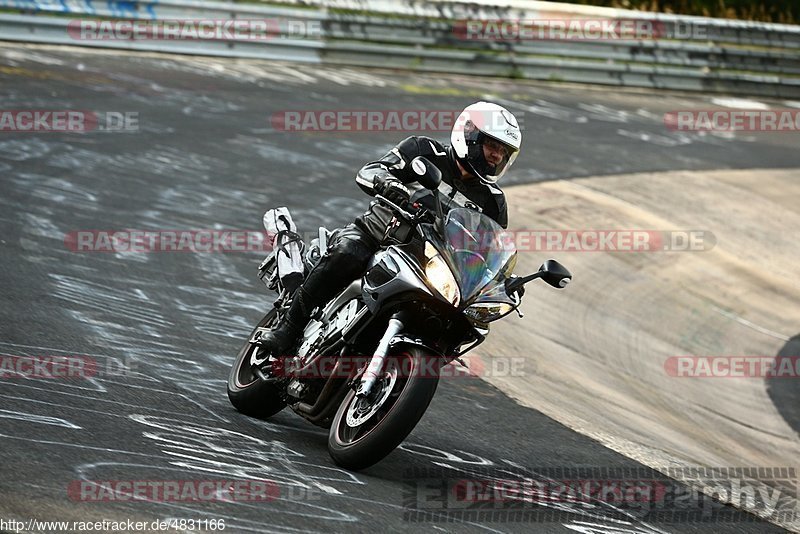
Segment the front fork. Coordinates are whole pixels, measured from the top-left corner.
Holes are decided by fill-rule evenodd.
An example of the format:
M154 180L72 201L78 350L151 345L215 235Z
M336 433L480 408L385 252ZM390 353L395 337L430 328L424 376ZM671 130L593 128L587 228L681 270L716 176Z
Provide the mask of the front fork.
M377 348L359 382L356 391L356 396L361 397L367 397L382 371L385 359L388 353L392 339L403 330L404 326L401 320L395 315L390 319L386 330L379 342Z

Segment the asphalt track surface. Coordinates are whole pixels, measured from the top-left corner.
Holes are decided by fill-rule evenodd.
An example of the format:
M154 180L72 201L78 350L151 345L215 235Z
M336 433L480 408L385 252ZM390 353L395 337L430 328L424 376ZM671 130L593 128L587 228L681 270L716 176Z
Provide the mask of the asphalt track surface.
M475 478L475 468L501 474L510 468L639 468L637 463L515 402L480 379L443 379L430 409L404 445L379 464L358 474L338 469L327 456L326 433L287 411L264 423L235 413L224 392L228 367L243 339L270 304L270 297L254 276L260 253L74 253L65 246L64 235L76 230L259 229L263 210L276 205L289 205L303 230L347 223L368 204L351 179L357 168L412 132L276 133L268 120L275 111L306 109L458 109L483 94L505 99L515 112L524 111L525 146L508 184L577 176L657 170L797 166L793 139L779 136L707 136L669 132L661 120L664 111L711 106L710 96L652 94L569 86L533 85L267 63L91 53L79 50L4 45L0 47L0 97L3 109L83 109L139 113L138 133L0 134L2 314L0 352L7 356L83 355L99 363L98 375L89 379L3 379L0 383L0 519L152 521L167 518L225 519L227 532L376 532L409 530L483 532L767 532L783 530L764 522L641 521L635 510L618 511L600 502L542 505L537 510L558 510L558 518L538 521L468 520L462 523L411 522L407 517L411 470L452 478ZM279 495L269 502L80 502L67 489L80 480L203 480L256 478L275 481ZM714 518L731 508L719 506L709 512ZM122 365L130 369L119 375L107 371Z

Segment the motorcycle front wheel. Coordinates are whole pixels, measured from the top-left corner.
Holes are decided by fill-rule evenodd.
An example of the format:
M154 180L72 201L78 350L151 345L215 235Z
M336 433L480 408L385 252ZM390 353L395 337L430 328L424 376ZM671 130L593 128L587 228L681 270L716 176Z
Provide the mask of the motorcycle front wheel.
M330 455L336 464L347 469L358 470L371 466L384 458L400 444L414 428L425 412L435 393L438 384L440 360L438 356L429 354L419 347L411 346L398 348L387 356L384 370L367 397L357 397L352 390L348 393L334 417L329 433L328 447Z

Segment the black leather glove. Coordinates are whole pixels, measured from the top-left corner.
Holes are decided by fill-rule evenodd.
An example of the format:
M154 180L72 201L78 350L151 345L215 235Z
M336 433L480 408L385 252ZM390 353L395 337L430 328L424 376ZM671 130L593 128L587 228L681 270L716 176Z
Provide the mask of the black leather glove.
M401 207L403 207L408 203L411 194L407 187L399 180L390 176L383 178L376 178L374 187L376 192L387 199Z

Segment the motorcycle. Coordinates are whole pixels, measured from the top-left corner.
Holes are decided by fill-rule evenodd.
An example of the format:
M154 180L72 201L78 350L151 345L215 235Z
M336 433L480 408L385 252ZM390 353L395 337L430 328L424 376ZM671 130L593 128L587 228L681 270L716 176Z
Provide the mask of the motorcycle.
M314 313L291 356L261 354L259 338L278 323L291 301L293 291L285 285L278 266L282 246L275 249L259 266L259 276L277 296L273 306L260 321L238 353L229 376L227 388L230 401L237 410L249 416L266 419L288 407L308 421L329 430L328 450L336 465L356 471L380 462L408 436L425 412L436 391L442 367L453 361L465 365L461 357L484 341L489 331L489 324L519 309L526 282L539 278L556 288L566 287L573 275L555 260L547 260L536 273L523 277L512 276L518 253L507 233L492 219L473 209L455 208L444 214L437 191L442 173L422 156L411 162L420 182L433 200L433 209L414 203L406 209L378 195L375 200L390 208L398 222L407 223L411 236L385 246L374 255L365 274ZM333 234L321 227L319 236L307 246L297 234L284 230L288 242L301 248L304 273L308 273L323 254Z

